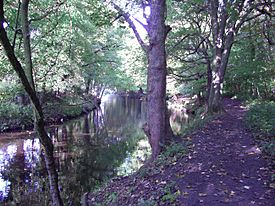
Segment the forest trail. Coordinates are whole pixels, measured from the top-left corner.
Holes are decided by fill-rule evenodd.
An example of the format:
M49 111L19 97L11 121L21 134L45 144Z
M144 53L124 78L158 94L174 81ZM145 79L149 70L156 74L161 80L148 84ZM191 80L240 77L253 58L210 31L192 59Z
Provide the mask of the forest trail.
M195 146L192 154L190 155L183 172L185 174L184 178L177 180L181 193L188 194L188 197L180 198L182 205L194 206L197 205L205 205L218 206L222 205L243 206L253 206L257 205L270 206L275 206L275 194L269 186L270 176L271 175L266 162L259 148L256 146L252 136L247 130L244 124L244 119L245 110L237 100L225 99L224 102L226 113L216 118L207 124L200 130L195 132L192 136L192 142Z
M106 202L102 205L165 205L200 206L275 206L275 196L274 189L269 187L271 176L271 172L266 160L260 150L256 145L251 134L246 128L243 121L245 110L237 100L225 99L224 104L227 112L215 118L198 130L188 136L191 139L193 147L188 155L167 166L156 168L157 172L152 172L150 168L144 171L148 174L144 174L141 178L139 174L128 177L116 179L106 187L94 194L88 195L88 199L89 205L94 205L95 202ZM111 201L109 196L105 194L116 194Z

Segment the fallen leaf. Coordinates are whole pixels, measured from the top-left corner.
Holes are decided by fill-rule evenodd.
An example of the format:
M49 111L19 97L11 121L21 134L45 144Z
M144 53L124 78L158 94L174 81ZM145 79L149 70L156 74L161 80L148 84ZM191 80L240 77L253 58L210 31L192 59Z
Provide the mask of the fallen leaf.
M236 195L235 194L234 190L233 192L232 190L229 195L232 196Z
M205 193L199 193L200 198L201 197L204 197L208 195Z
M190 195L188 194L190 193L186 192L181 193L185 196Z
M245 189L250 189L250 186L244 186Z

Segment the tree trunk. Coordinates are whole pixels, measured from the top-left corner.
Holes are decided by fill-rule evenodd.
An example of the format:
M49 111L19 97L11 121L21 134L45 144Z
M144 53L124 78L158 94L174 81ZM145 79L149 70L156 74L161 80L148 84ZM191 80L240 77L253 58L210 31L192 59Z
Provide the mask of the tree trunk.
M149 22L149 41L150 43L148 53L148 62L147 97L147 108L148 122L150 137L150 142L152 149L152 159L155 159L158 155L160 153L161 147L160 143L164 141L166 135L166 131L168 126L166 117L168 113L166 110L166 76L167 72L166 63L166 57L165 42L167 34L167 27L165 24L165 16L166 4L165 0L161 0L157 1L151 1L151 10Z
M44 116L41 105L35 91L34 84L32 78L32 66L31 57L30 42L27 40L27 43L25 40L29 38L28 25L28 20L27 13L29 0L22 1L22 13L24 13L22 16L22 21L25 21L22 26L25 33L24 43L24 48L27 71L25 72L22 66L16 57L13 48L8 39L7 35L3 26L4 19L3 0L0 0L0 40L3 47L11 64L18 75L22 83L25 90L29 96L34 109L35 117L35 127L38 133L39 139L42 145L45 152L45 158L47 171L49 176L50 188L51 196L53 205L59 206L63 205L60 195L58 187L58 178L57 173L55 168L53 152L53 145L51 140L47 134L45 128Z
M29 0L22 0L21 3L21 10L20 15L21 13L22 34L23 36L24 54L25 68L24 70L30 85L35 91L33 76L33 70L31 52L30 36L29 23L28 18L28 14Z
M222 102L222 95L221 97L222 88L224 80L225 72L227 67L230 54L231 48L233 44L234 37L233 33L229 35L228 35L224 46L223 49L216 47L216 54L214 57L213 66L211 87L210 90L208 102L208 112L211 113L216 113L224 111L223 105Z
M211 0L213 1L209 1L210 5L209 4L211 20L212 36L214 43L214 52L212 66L212 74L211 85L208 99L207 110L208 113L216 113L221 112L224 110L222 102L222 96L221 96L224 77L228 62L230 53L234 38L235 26L227 31L227 25L228 15L226 6L226 3L223 4L215 0Z
M207 58L207 93L206 100L208 100L210 95L212 82L212 71L211 62L209 58Z
M120 7L113 3L114 8L121 14L128 23L135 35L137 40L146 54L148 60L147 81L147 123L143 127L145 133L148 137L152 150L152 161L157 157L161 150L161 144L164 143L166 138L174 136L170 124L168 111L166 107L166 77L167 73L166 56L165 41L168 33L171 29L170 27L165 25L166 11L166 0L159 0L155 1L149 1L150 9L150 17L146 17L147 21L147 25L142 25L148 33L149 45L143 41L135 25L131 19L129 14L123 11Z

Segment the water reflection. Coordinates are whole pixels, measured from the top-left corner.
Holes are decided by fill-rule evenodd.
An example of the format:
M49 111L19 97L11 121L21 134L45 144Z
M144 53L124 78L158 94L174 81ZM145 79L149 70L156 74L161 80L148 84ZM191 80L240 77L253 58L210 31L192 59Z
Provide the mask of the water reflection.
M80 198L82 194L93 189L101 182L116 175L126 175L136 170L142 165L142 161L150 154L150 147L141 129L141 127L145 120L145 110L144 103L137 99L117 97L112 96L103 103L102 108L78 119L66 123L60 126L52 127L47 130L54 142L55 148L55 155L60 181L62 196L66 205L79 205ZM0 148L0 201L7 202L14 204L27 205L41 204L39 205L48 205L50 198L47 191L47 178L40 145L37 138L26 137L26 139L11 139L1 143ZM27 134L22 133L22 138Z

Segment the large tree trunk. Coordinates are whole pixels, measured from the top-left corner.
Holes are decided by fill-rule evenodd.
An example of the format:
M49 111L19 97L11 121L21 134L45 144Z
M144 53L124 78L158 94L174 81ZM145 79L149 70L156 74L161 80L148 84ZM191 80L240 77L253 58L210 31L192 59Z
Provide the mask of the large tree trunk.
M148 5L150 6L150 14L149 19L147 16L147 25L142 25L148 33L149 45L143 41L128 13L124 12L120 7L113 3L114 8L124 17L133 31L138 41L145 52L148 60L147 85L147 122L144 126L144 130L149 139L152 150L152 161L157 157L161 150L161 145L165 143L167 139L172 137L174 135L171 128L169 120L169 114L166 105L166 77L167 73L166 56L165 41L168 33L171 29L170 27L165 25L166 5L166 0L159 0L155 1L149 1Z
M230 51L234 41L235 36L238 32L244 23L260 16L264 14L270 16L269 12L268 12L261 7L267 8L271 5L270 1L266 1L262 2L258 1L231 1L225 0L221 1L217 0L208 0L208 8L211 20L211 29L214 48L214 51L212 67L213 67L212 74L212 78L211 87L208 100L208 106L207 110L211 113L223 111L221 92L225 74L229 58ZM232 13L233 10L238 11L238 14ZM253 13L252 17L248 16Z
M32 68L29 37L28 26L28 18L27 14L28 6L29 1L27 0L22 2L22 13L24 13L22 16L22 21L27 21L23 23L22 28L23 31L27 33L24 34L24 43L26 66L29 73L27 76L22 66L16 57L13 48L10 43L4 28L3 27L4 19L3 0L0 0L0 40L3 47L11 64L18 75L22 83L25 90L29 96L34 109L35 117L36 115L35 127L38 133L39 139L42 145L45 152L45 156L46 166L49 177L50 187L50 191L53 205L59 206L63 205L60 195L58 187L58 176L55 167L53 152L53 145L51 140L47 134L45 128L44 116L41 105L35 91L34 84L32 78Z
M152 1L151 6L151 10L149 22L150 21L148 35L149 33L149 41L150 43L148 53L148 69L147 92L147 101L148 99L147 109L148 121L150 137L150 142L152 149L152 158L155 159L159 153L161 149L160 143L164 141L166 135L166 131L168 126L166 116L168 113L166 110L166 76L167 72L166 63L166 57L165 42L167 34L167 27L165 24L165 16L166 4L165 0L160 0L158 1Z
M222 90L225 74L230 54L231 48L233 44L234 37L232 32L232 35L228 35L224 46L223 49L216 47L216 54L214 57L212 76L211 88L210 89L208 100L208 108L207 108L209 113L216 113L224 111L223 105L222 102L222 98L221 93L222 95Z
M234 32L235 26L228 30L227 25L228 15L226 6L227 6L226 2L222 3L216 0L211 0L209 5L210 11L211 20L212 36L214 43L214 52L212 66L212 74L211 85L208 98L207 112L212 113L217 113L223 111L222 96L221 96L224 78L224 77L228 62L230 53L234 38Z

